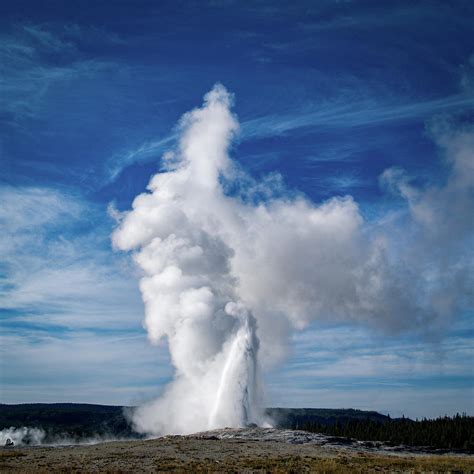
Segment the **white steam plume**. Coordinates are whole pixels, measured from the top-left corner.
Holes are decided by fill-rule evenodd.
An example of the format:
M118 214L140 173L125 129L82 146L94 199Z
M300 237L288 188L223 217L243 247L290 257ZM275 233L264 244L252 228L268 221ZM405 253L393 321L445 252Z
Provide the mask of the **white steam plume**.
M178 150L165 156L165 170L151 178L147 193L138 196L113 235L113 244L121 250L135 250L134 259L144 273L140 283L146 314L144 323L153 344L166 337L176 375L160 398L134 410L133 421L137 431L157 434L193 432L217 427L264 423L259 368L283 357L290 329L302 328L314 319L356 320L393 330L417 327L441 326L443 318L455 311L459 288L470 288L467 282L473 260L462 263L456 250L445 260L417 257L419 248L426 248L429 222L409 218L402 227L408 230L404 239L390 238L395 232L389 220L373 225L366 224L352 197L333 198L317 206L303 196L286 194L278 178L255 183L233 163L228 154L229 144L239 128L236 118L230 111L232 98L223 86L217 84L205 97L203 107L189 112L181 121L181 135ZM400 172L386 171L382 182L409 199L412 211L429 207L432 199L443 198L443 190L416 191L416 207L413 203L415 190ZM436 297L436 289L442 286L447 278L453 282L441 304ZM459 192L463 199L472 200L472 184L462 182ZM472 239L472 231L462 233L462 240ZM455 177L446 186L457 186Z
M0 432L0 448L3 448L8 440L13 441L15 446L30 445L41 445L46 437L46 433L42 429L34 427L21 427L19 428L13 427L1 429Z
M41 428L28 426L16 427L11 427L0 430L0 449L4 447L8 440L13 441L15 447L24 446L41 446L39 445L50 446L79 445L89 445L106 442L126 440L128 438L117 438L109 435L99 434L89 437L72 436L66 432L48 432Z

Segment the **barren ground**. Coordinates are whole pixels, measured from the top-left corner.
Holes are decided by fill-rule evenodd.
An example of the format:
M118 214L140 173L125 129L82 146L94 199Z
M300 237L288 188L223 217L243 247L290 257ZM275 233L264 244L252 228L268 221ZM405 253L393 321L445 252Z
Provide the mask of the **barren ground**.
M0 453L0 472L102 472L224 472L330 472L334 473L351 472L474 472L474 457L463 455L433 455L383 451L365 448L358 445L342 446L327 443L321 444L316 441L286 440L281 435L249 436L230 436L224 431L224 435L211 432L193 436L171 436L150 440L110 442L86 446L44 447L22 447L11 449L2 449Z

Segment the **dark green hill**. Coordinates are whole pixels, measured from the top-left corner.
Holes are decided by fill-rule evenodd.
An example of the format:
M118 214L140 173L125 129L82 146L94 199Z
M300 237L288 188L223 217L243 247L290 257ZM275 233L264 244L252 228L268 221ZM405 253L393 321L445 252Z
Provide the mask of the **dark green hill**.
M37 403L13 405L0 404L0 430L5 428L26 426L32 428L42 428L46 434L46 440L51 440L60 437L78 440L97 437L129 438L138 436L131 428L123 413L124 407L118 406L97 405L89 404L59 403L47 404Z
M383 423L389 420L389 417L374 411L367 411L352 409L335 409L313 408L268 408L266 411L267 415L274 421L277 427L281 428L298 429L302 429L309 424L315 424L327 426L331 426L337 424L344 424L349 421L364 421L368 420Z

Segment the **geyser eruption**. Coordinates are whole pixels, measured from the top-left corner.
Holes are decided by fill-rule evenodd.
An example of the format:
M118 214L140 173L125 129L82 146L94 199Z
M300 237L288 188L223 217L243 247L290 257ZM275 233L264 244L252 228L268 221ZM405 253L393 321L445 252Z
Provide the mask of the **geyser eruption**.
M357 205L350 196L333 198L317 205L300 194L286 191L281 180L274 174L257 183L234 164L228 154L229 145L238 128L237 120L230 110L231 97L223 86L217 85L205 96L203 106L184 115L180 123L180 137L177 149L164 155L162 171L151 178L147 192L136 197L131 211L122 214L112 240L117 249L134 250L134 260L143 272L140 287L145 307L145 325L151 343L167 340L175 375L161 397L136 409L132 414L135 430L152 434L187 433L227 426L264 423L259 369L284 357L290 330L302 328L313 320L352 321L367 323L392 332L412 328L437 332L461 306L472 303L472 260L463 258L473 240L470 216L474 208L472 194L472 130L455 135L444 131L440 140L452 169L445 186L416 189L401 170L387 170L380 183L408 201L408 211L396 220L392 215L370 223L364 221ZM451 223L449 229L459 229L456 240L442 231L444 221ZM450 202L461 212L452 214Z
M225 426L243 426L248 423L262 423L262 418L257 356L259 344L256 334L256 320L240 298L236 289L236 279L231 270L232 249L222 238L218 209L220 201L226 199L219 182L220 177L230 166L227 150L230 138L237 128L237 122L230 112L230 97L222 86L217 86L205 97L205 106L184 116L181 124L183 132L178 153L167 156L167 172L157 174L148 186L152 193L139 195L133 203L134 210L127 215L114 235L114 244L121 249L139 248L134 258L145 274L140 283L146 313L145 326L153 343L167 337L172 362L176 370L175 378L161 398L136 410L133 419L138 430L153 433L182 433Z
M258 341L255 331L255 320L244 308L234 303L228 303L225 310L239 319L241 323L239 328L228 346L225 357L225 363L221 373L221 377L217 388L214 406L209 419L209 429L225 426L240 426L260 421L263 416L260 412L257 371L257 359ZM239 384L237 390L235 384Z

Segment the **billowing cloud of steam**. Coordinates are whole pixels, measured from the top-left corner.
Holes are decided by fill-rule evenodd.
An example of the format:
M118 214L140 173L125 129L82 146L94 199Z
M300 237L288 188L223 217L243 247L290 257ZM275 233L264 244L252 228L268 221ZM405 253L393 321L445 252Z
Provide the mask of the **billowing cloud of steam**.
M387 170L381 179L382 184L408 201L411 215L400 220L387 218L375 224L365 223L357 204L350 196L333 198L317 205L303 196L285 191L279 178L255 183L229 158L229 146L238 129L238 121L230 111L232 98L223 86L217 85L205 96L203 106L188 113L181 119L179 148L165 156L165 169L151 178L147 192L135 198L132 210L124 214L112 238L115 248L134 251L134 259L144 273L140 283L146 314L144 323L153 344L166 337L176 375L160 398L134 410L133 421L137 431L152 433L183 433L225 426L238 426L249 422L262 423L262 389L259 385L259 369L283 357L290 330L303 328L313 320L359 321L392 330L420 327L439 327L469 296L470 261L461 259L461 249L472 237L472 225L461 215L472 209L473 173L468 177L466 168L472 167L472 149L467 153L463 140L472 140L472 132L460 138L447 132L441 140L453 171L447 183L438 188L416 189L401 169ZM451 219L456 233L443 231L445 219ZM452 216L453 205L460 214Z
M18 428L14 427L11 427L0 430L0 447L4 447L8 440L13 441L15 446L32 445L41 445L44 441L46 434L43 429L32 427L22 427Z

